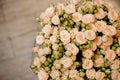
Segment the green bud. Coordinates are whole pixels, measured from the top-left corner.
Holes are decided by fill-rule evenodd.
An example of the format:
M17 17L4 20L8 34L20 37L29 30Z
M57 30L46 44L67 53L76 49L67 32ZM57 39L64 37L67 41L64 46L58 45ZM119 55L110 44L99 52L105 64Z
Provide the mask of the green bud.
M60 48L62 46L64 45L61 43L59 43Z
M69 80L76 80L76 78L72 78Z
M119 44L114 44L115 47L119 47Z
M71 24L73 27L74 23L71 19L69 22L70 22L70 26Z
M44 36L45 33L43 32L38 33L43 36Z
M52 64L47 65L49 66L50 69L52 66Z
M89 30L91 28L88 26L86 26L86 29Z
M72 15L69 15L68 18L70 21L72 19Z
M112 46L112 50L116 50L116 47L114 46Z
M59 52L63 52L64 51L63 47L59 47Z
M49 67L45 67L45 71L50 71L50 68Z
M40 22L40 18L36 18L36 21L39 22Z
M81 25L82 28L85 28L86 26L83 22Z
M98 12L97 10L94 10L94 14Z
M68 21L65 21L64 24L64 26L67 26L68 25Z
M63 16L64 13L62 12L58 12L58 16L60 17Z
M30 68L33 69L37 67L35 65L31 65Z
M66 14L65 13L63 17L65 18L68 18L68 15Z
M85 77L85 73L84 72L80 72L79 75L81 77Z
M44 43L43 46L46 47L49 45L46 43Z
M96 10L97 8L97 6L95 4L93 7L92 5L92 10Z
M82 72L86 71L84 70L86 69L81 69Z
M91 41L89 40L86 42L89 44L91 44Z
M80 65L80 63L79 62L75 62L76 66L79 67Z
M64 55L61 53L58 54L59 58L60 58Z
M105 68L101 68L101 69L104 73L106 69Z
M50 63L54 62L52 60L52 59L49 58L48 61Z
M91 47L90 46L89 44L87 45L86 46L87 49Z
M71 30L70 26L68 29L67 27L67 31L70 32Z
M116 39L114 39L114 43L118 43L118 40Z
M120 72L120 68L119 67L118 72Z
M79 46L79 49L82 50L84 48L81 46Z
M50 65L49 64L49 62L47 61L43 64L46 66Z
M64 20L64 18L62 17L60 17L60 21L63 22Z
M55 59L59 59L59 57L57 53L55 56Z
M110 74L111 73L109 69L105 70L106 75L107 74Z
M45 25L45 23L41 22L40 25L42 27L46 26Z
M37 69L36 71L35 69L34 74L37 75L38 73Z

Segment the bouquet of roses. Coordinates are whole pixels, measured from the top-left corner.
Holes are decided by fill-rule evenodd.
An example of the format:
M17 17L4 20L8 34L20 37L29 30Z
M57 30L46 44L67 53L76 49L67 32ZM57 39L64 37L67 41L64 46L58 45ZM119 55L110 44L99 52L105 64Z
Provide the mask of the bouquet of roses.
M81 0L70 0L69 2L64 4L60 3L56 5L52 5L48 8L44 11L46 12L41 13L40 18L36 18L36 20L40 23L41 27L43 27L41 32L39 32L36 38L36 45L34 48L34 53L38 55L34 58L33 64L31 65L31 69L33 70L36 75L38 75L39 80L120 80L120 17L111 4L105 1L101 0L84 0L82 3Z

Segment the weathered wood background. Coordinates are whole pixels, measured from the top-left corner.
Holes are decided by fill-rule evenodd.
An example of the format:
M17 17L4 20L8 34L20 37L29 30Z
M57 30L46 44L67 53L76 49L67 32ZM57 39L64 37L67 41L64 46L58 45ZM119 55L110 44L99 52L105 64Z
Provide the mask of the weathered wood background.
M34 21L35 17L38 17L41 12L45 10L44 9L48 7L48 3L49 4L52 2L56 3L55 2L59 1L61 2L66 0L0 0L0 80L37 80L37 79L29 68L30 64L31 64L32 50L34 43L35 36L37 32L37 28L39 24L38 24ZM120 5L120 0L109 0L107 1L112 1L112 5L113 3L117 9Z

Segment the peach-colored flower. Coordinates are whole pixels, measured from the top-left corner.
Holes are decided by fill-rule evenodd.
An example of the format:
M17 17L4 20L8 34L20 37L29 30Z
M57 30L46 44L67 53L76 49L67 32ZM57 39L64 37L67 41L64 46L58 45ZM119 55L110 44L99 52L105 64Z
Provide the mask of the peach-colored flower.
M43 32L48 35L52 33L52 29L51 25L47 24L49 25L45 25L45 27L43 27L42 32Z
M96 37L96 35L94 31L90 30L86 30L85 33L85 35L86 39L90 40L94 40Z
M78 76L78 71L76 70L70 70L69 72L69 76L70 78L74 78Z
M116 34L116 28L112 26L106 26L104 29L103 33L108 36L112 36Z
M96 74L95 79L97 80L101 80L105 77L105 73L100 71L97 71Z
M54 35L58 35L58 27L54 27L52 31L53 36Z
M97 21L95 24L95 25L97 28L98 32L102 32L104 29L106 25L106 22L102 21Z
M100 8L98 8L98 11L95 15L95 17L98 19L102 19L106 16L106 12L102 11L104 10Z
M50 7L46 9L45 13L48 17L52 17L54 14L55 8L54 7Z
M70 67L73 63L71 58L63 56L65 57L61 58L61 64L63 64L63 67L66 68Z
M69 31L63 30L61 31L60 32L60 38L63 43L66 44L70 42L70 34L67 32Z
M118 20L118 14L114 9L110 9L112 10L109 10L108 14L108 18L113 21L114 21Z
M110 61L115 59L116 55L114 51L113 50L109 50L109 49L105 51L105 57Z
M90 48L93 52L94 51L97 49L97 46L95 42L92 42L90 46Z
M58 44L53 44L52 47L53 50L58 50L59 46Z
M86 41L85 34L82 32L78 32L76 35L76 42L80 44L82 44L86 43L87 39Z
M67 50L71 52L73 55L78 55L76 54L80 51L79 50L74 44L67 44L66 46Z
M71 3L76 5L77 4L82 0L70 0Z
M62 75L60 80L67 80L68 76L64 75Z
M41 44L44 42L45 38L43 36L39 35L36 37L36 43L40 45Z
M57 6L57 10L61 12L61 10L62 12L65 8L64 4L60 3L58 3Z
M59 25L60 24L60 20L58 16L59 15L56 15L52 17L51 22L56 25Z
M98 6L100 6L105 3L104 2L103 0L94 0L94 3Z
M54 79L60 76L60 72L57 70L52 70L50 74L50 76Z
M46 61L46 57L45 56L41 56L43 57L39 57L41 58L39 59L41 63L44 63Z
M102 41L101 37L97 37L97 39L96 37L94 41L98 46L101 45Z
M78 29L77 28L73 28L70 32L71 37L73 40L78 32Z
M83 56L86 58L91 58L94 54L92 50L88 49L83 51Z
M86 59L84 60L82 65L84 69L89 69L93 67L93 63L92 60L88 59Z
M42 14L41 12L40 19L43 20L45 22L49 22L50 21L50 17L46 14L48 13L43 12Z
M66 51L65 54L67 56L71 56L72 53L70 51Z
M95 21L95 19L94 15L90 14L87 14L82 17L82 22L86 24L87 24L91 23Z
M104 1L104 4L107 8L109 10L113 9L113 5L109 2L108 1Z
M49 47L45 47L44 50L45 54L51 54L51 49Z
M38 73L38 76L39 80L48 80L49 76L48 77L48 72L47 74L44 70L40 70Z
M117 59L113 61L111 67L111 69L116 70L119 68L120 64L120 60L118 59Z
M103 58L97 58L94 62L94 66L97 67L103 66L102 65L104 62Z
M38 54L40 58L42 56L45 55L44 49L39 49Z
M80 22L78 21L82 20L82 14L78 13L80 12L76 12L72 14L72 20L75 22Z
M104 35L102 37L102 42L107 42L108 38L108 36Z
M120 80L120 76L119 78L120 74L117 70L113 70L111 74L111 78L114 80Z
M117 55L120 56L120 48L119 46L116 50Z
M40 64L40 60L37 56L36 58L35 56L33 64L36 66L39 66Z
M55 43L57 42L57 37L53 35L53 36L50 37L50 43L54 44Z
M91 1L87 1L86 4L86 6L89 8L93 8L91 7L95 4Z
M65 12L68 14L74 13L76 10L75 9L75 5L73 4L68 4L65 8Z
M88 78L94 79L95 77L96 72L95 69L87 69L86 72L87 79Z
M90 23L92 24L89 24L90 30L94 30L92 31L97 32L97 28L94 24Z

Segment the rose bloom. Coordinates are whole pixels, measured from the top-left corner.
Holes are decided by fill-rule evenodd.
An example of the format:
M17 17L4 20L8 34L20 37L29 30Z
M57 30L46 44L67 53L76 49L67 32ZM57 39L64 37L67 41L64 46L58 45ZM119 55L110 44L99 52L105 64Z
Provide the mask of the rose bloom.
M70 2L76 5L76 4L80 3L81 0L70 0Z
M102 37L102 42L107 42L108 36L104 35Z
M65 70L62 74L68 76L69 76L69 74L70 70L69 69Z
M110 9L112 10L109 10L108 14L108 18L113 21L114 21L118 20L118 14L114 9Z
M100 71L97 71L96 74L95 79L97 80L101 80L105 77L105 73Z
M94 31L90 30L86 30L85 33L85 35L86 39L90 40L94 40L96 37L96 35Z
M52 17L51 22L55 25L59 25L60 24L60 20L58 16L59 15L56 15Z
M65 57L61 58L61 64L63 64L63 67L66 68L70 67L73 63L71 58L63 56Z
M60 38L63 43L66 44L70 42L70 34L67 32L69 31L63 30L61 31L60 32Z
M116 55L114 51L113 50L109 50L109 49L105 51L105 57L110 61L115 59Z
M103 0L94 0L94 3L98 6L100 6L105 3L104 2Z
M65 13L70 14L75 12L76 10L75 9L75 5L73 4L68 4L65 8Z
M118 42L120 46L120 37L118 37Z
M86 59L84 60L82 65L84 69L89 69L93 67L93 63L92 60L88 59Z
M64 4L60 3L58 3L57 6L57 10L61 12L65 9L65 8Z
M47 15L47 16L52 17L54 15L55 9L54 7L50 7L48 8L47 8L45 12Z
M47 47L45 47L44 50L45 54L51 54L51 48Z
M39 80L48 80L49 76L48 77L48 72L47 74L44 70L40 70L38 73L38 76Z
M86 24L87 24L91 23L95 21L95 19L94 15L90 14L87 14L82 17L82 22Z
M48 35L52 33L52 29L51 25L47 24L49 25L45 25L45 27L43 27L42 32L43 32Z
M92 50L88 49L83 51L83 56L86 58L91 58L94 54Z
M97 28L98 32L100 32L104 31L105 25L106 27L106 22L102 21L97 21L95 24L95 25Z
M78 71L76 70L70 70L69 72L69 76L70 78L74 78L78 76Z
M53 50L58 50L59 46L58 44L53 44L52 47Z
M116 50L117 55L120 56L120 48L119 46Z
M57 70L52 70L50 74L50 76L54 79L60 76L60 72Z
M60 80L67 80L68 76L64 75L62 75Z
M38 35L36 38L36 43L40 45L44 42L45 38L41 35Z
M106 16L106 12L104 12L102 8L98 8L98 11L95 15L96 18L98 19L102 19Z
M94 24L90 23L89 25L90 29L91 30L95 32L97 32L97 28Z
M86 6L89 8L93 8L91 7L95 4L91 1L87 1L86 4Z
M41 12L40 19L44 21L45 23L50 21L50 17L46 14L48 13L43 12L42 14Z
M72 53L70 51L66 51L65 54L67 56L71 56Z
M104 34L108 36L112 36L116 34L116 28L112 26L106 26L103 32Z
M57 34L58 36L58 27L54 27L52 31L52 34L56 36Z
M88 69L87 68L86 73L87 78L94 79L95 77L96 72L95 69Z
M71 37L73 40L78 32L78 29L77 28L73 28L70 32Z
M120 80L120 74L117 70L113 70L111 74L111 76L112 80Z
M86 43L87 39L86 41L85 34L82 32L78 32L76 35L76 42L80 44L82 44Z
M82 20L82 14L78 13L80 12L76 12L72 14L72 20L75 22L80 22L78 21Z
M35 57L33 63L35 66L40 66L40 59L37 57Z
M90 46L90 48L93 52L94 51L97 49L97 46L95 42L92 42Z
M40 60L41 63L44 63L46 61L46 57L45 56L41 56L39 60Z
M117 60L114 60L112 66L111 64L111 69L116 70L119 68L120 64L120 60L119 59L115 59Z
M38 54L40 58L42 56L45 55L44 49L39 49Z
M113 9L113 5L109 2L108 1L104 1L104 4L107 8L109 10Z
M102 40L101 37L97 37L94 41L98 46L102 44Z
M50 43L55 44L57 41L57 37L53 35L53 36L50 37Z
M71 52L73 55L78 55L76 54L80 51L79 50L74 44L70 44L70 43L66 45L67 50Z
M94 62L94 66L97 67L103 66L102 65L104 62L103 58L97 58Z

